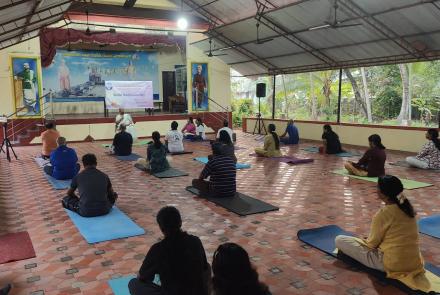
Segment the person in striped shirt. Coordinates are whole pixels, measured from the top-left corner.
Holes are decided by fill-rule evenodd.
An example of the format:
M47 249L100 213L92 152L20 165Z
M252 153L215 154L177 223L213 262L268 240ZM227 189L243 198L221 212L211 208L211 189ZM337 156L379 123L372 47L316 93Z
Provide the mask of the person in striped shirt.
M193 179L192 185L199 190L201 196L220 197L233 197L236 193L236 166L234 160L229 156L223 155L221 145L220 143L212 143L212 149L213 155L205 166L198 179ZM210 180L207 180L208 176Z

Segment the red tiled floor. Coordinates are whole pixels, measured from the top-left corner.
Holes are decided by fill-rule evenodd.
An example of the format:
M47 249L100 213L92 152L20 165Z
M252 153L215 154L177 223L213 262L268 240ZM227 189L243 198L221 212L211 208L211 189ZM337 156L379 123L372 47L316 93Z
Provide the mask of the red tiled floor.
M368 234L371 217L381 205L376 199L375 184L330 174L331 170L342 167L344 158L305 153L299 148L306 146L306 141L296 147L282 147L284 154L315 158L315 163L296 166L248 156L259 143L254 136L238 132L238 145L247 148L236 152L240 162L252 163L252 168L238 171L238 187L240 191L280 207L280 211L240 217L204 200L198 199L184 189L193 177L197 177L203 166L191 159L196 156L207 156L209 151L208 146L197 143L185 143L187 149L195 151L193 155L174 156L170 162L172 166L188 172L191 176L168 179L156 179L134 168L132 162L121 162L105 154L100 142L72 144L79 156L91 151L98 156L98 167L109 175L116 190L119 194L118 207L145 229L146 235L90 245L84 240L60 206L60 200L64 192L52 189L31 157L40 152L40 146L15 148L20 158L9 164L2 155L0 162L0 212L2 219L0 226L0 234L25 230L29 232L37 254L37 258L0 265L0 283L12 282L15 287L11 294L113 294L105 281L111 278L135 273L149 247L162 236L155 222L155 214L162 206L173 205L178 207L184 219L183 225L185 230L200 237L204 244L210 262L217 245L226 241L237 242L247 249L263 281L269 284L274 295L295 294L403 294L398 290L351 268L345 264L299 242L296 237L298 229L331 224L337 224L360 235ZM433 183L437 186L406 192L420 216L439 214L438 174L392 166L387 166L387 172L398 176ZM421 235L421 248L425 258L435 264L440 265L440 248L436 239ZM407 154L399 152L388 152L388 160L397 160ZM135 152L145 154L145 147L135 147Z

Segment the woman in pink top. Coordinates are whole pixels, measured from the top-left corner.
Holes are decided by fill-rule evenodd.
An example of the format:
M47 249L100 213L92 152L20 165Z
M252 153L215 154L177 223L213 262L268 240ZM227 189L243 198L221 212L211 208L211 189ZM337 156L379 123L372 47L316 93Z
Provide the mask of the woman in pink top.
M42 144L42 157L47 160L50 156L51 152L57 148L57 139L60 135L58 131L55 128L55 127L54 123L50 122L45 124L45 126L47 130L45 131L41 134Z
M193 138L196 134L196 127L195 125L192 117L189 117L187 124L185 125L181 131L184 134L185 138Z

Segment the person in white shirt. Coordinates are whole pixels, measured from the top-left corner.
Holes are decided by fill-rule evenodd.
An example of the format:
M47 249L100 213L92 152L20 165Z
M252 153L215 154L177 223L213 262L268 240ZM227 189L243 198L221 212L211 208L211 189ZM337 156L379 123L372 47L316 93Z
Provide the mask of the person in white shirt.
M202 121L201 118L197 118L196 121L196 133L195 140L206 140L205 130L205 126Z
M170 153L175 153L182 152L184 151L183 140L183 134L179 131L177 130L178 126L178 123L174 120L171 124L171 129L167 134L165 137L165 143Z
M133 120L130 114L126 114L123 109L119 109L119 113L116 117L115 121L116 125L116 132L119 132L122 125L126 126L126 132L130 133L133 139L133 141L137 140L137 137L135 129L135 125Z
M233 134L233 130L227 126L229 125L229 124L227 120L225 120L224 119L223 124L224 127L218 130L217 135L216 139L217 138L218 140L220 137L220 132L224 130L225 131L227 132L231 139L231 143L232 142L234 141Z

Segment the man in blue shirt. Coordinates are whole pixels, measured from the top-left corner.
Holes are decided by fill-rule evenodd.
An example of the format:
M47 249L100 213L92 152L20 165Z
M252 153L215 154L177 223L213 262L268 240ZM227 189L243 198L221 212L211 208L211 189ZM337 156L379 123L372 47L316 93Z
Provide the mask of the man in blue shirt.
M51 166L48 165L44 167L44 171L49 175L55 178L60 180L71 179L76 175L80 169L80 166L78 162L78 158L76 153L74 149L67 147L66 143L66 139L63 137L58 137L57 141L58 147L52 152L50 156L50 160Z
M292 119L288 121L288 124L285 131L281 137L280 136L280 141L285 144L298 144L299 142L299 135L297 127L294 125L294 121ZM285 136L288 134L288 137Z

